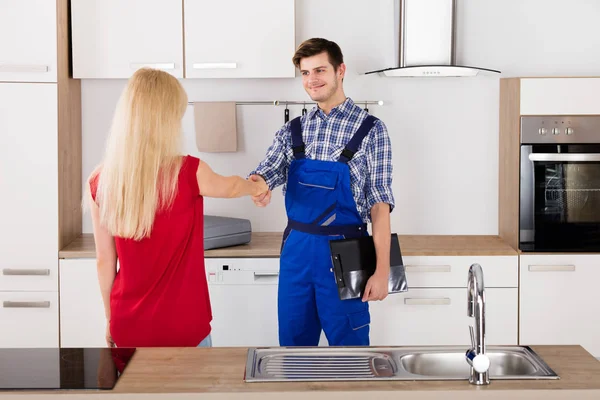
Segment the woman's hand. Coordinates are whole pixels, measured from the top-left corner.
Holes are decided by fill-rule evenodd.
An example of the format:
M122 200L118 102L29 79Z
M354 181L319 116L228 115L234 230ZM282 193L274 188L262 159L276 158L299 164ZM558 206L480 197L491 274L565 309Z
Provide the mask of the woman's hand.
M106 340L107 346L111 348L116 346L112 338L110 331L110 321L107 321L106 326L105 338Z

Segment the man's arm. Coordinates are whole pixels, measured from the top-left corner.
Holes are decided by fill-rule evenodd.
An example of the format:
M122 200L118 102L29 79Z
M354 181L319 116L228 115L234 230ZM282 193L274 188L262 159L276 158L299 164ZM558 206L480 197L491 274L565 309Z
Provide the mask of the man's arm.
M382 121L378 121L371 133L371 139L366 150L367 168L367 175L365 189L366 193L367 205L372 223L373 238L377 259L376 271L369 280L362 301L383 300L388 294L388 285L390 266L391 227L390 216L395 204L392 188L393 171L391 142L386 128Z
M263 178L271 191L278 186L284 184L287 178L288 168L291 160L288 157L288 151L291 145L291 135L290 124L288 121L280 130L276 132L274 139L271 145L268 149L265 157L255 169L248 176L257 175Z
M291 145L291 135L290 122L288 122L276 133L272 144L268 149L265 159L258 165L258 167L249 174L249 179L255 182L264 181L270 190L258 196L253 196L252 199L257 206L264 207L269 204L271 197L271 191L276 187L286 182L289 165L291 161L288 157L288 151Z

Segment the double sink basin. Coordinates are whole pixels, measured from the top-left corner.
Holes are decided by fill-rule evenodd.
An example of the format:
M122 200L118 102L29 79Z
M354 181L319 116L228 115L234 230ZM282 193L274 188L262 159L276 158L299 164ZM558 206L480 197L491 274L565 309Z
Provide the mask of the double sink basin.
M320 381L376 380L468 380L470 373L470 367L465 358L466 348L440 346L426 347L328 347L294 348L279 347L273 348L250 348L248 352L245 376L245 382ZM558 375L528 346L487 346L486 353L490 360L489 376L491 380L502 380L560 379Z

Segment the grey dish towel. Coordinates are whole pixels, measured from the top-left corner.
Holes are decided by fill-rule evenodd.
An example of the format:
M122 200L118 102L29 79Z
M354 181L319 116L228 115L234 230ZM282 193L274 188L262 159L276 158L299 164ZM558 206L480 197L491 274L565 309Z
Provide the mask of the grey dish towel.
M237 151L237 135L236 106L235 102L194 102L194 119L196 138L196 145L199 152L233 152Z

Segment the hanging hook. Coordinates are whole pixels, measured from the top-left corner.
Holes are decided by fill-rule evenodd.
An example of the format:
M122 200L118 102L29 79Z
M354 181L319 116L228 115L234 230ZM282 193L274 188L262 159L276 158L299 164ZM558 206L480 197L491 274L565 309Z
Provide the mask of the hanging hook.
M306 104L307 103L303 103L302 115L305 115L307 113Z
M284 119L285 123L289 122L289 113L288 104L286 101L286 107L284 111Z
M365 107L364 109L368 114L369 110L367 106L367 102L365 102Z

